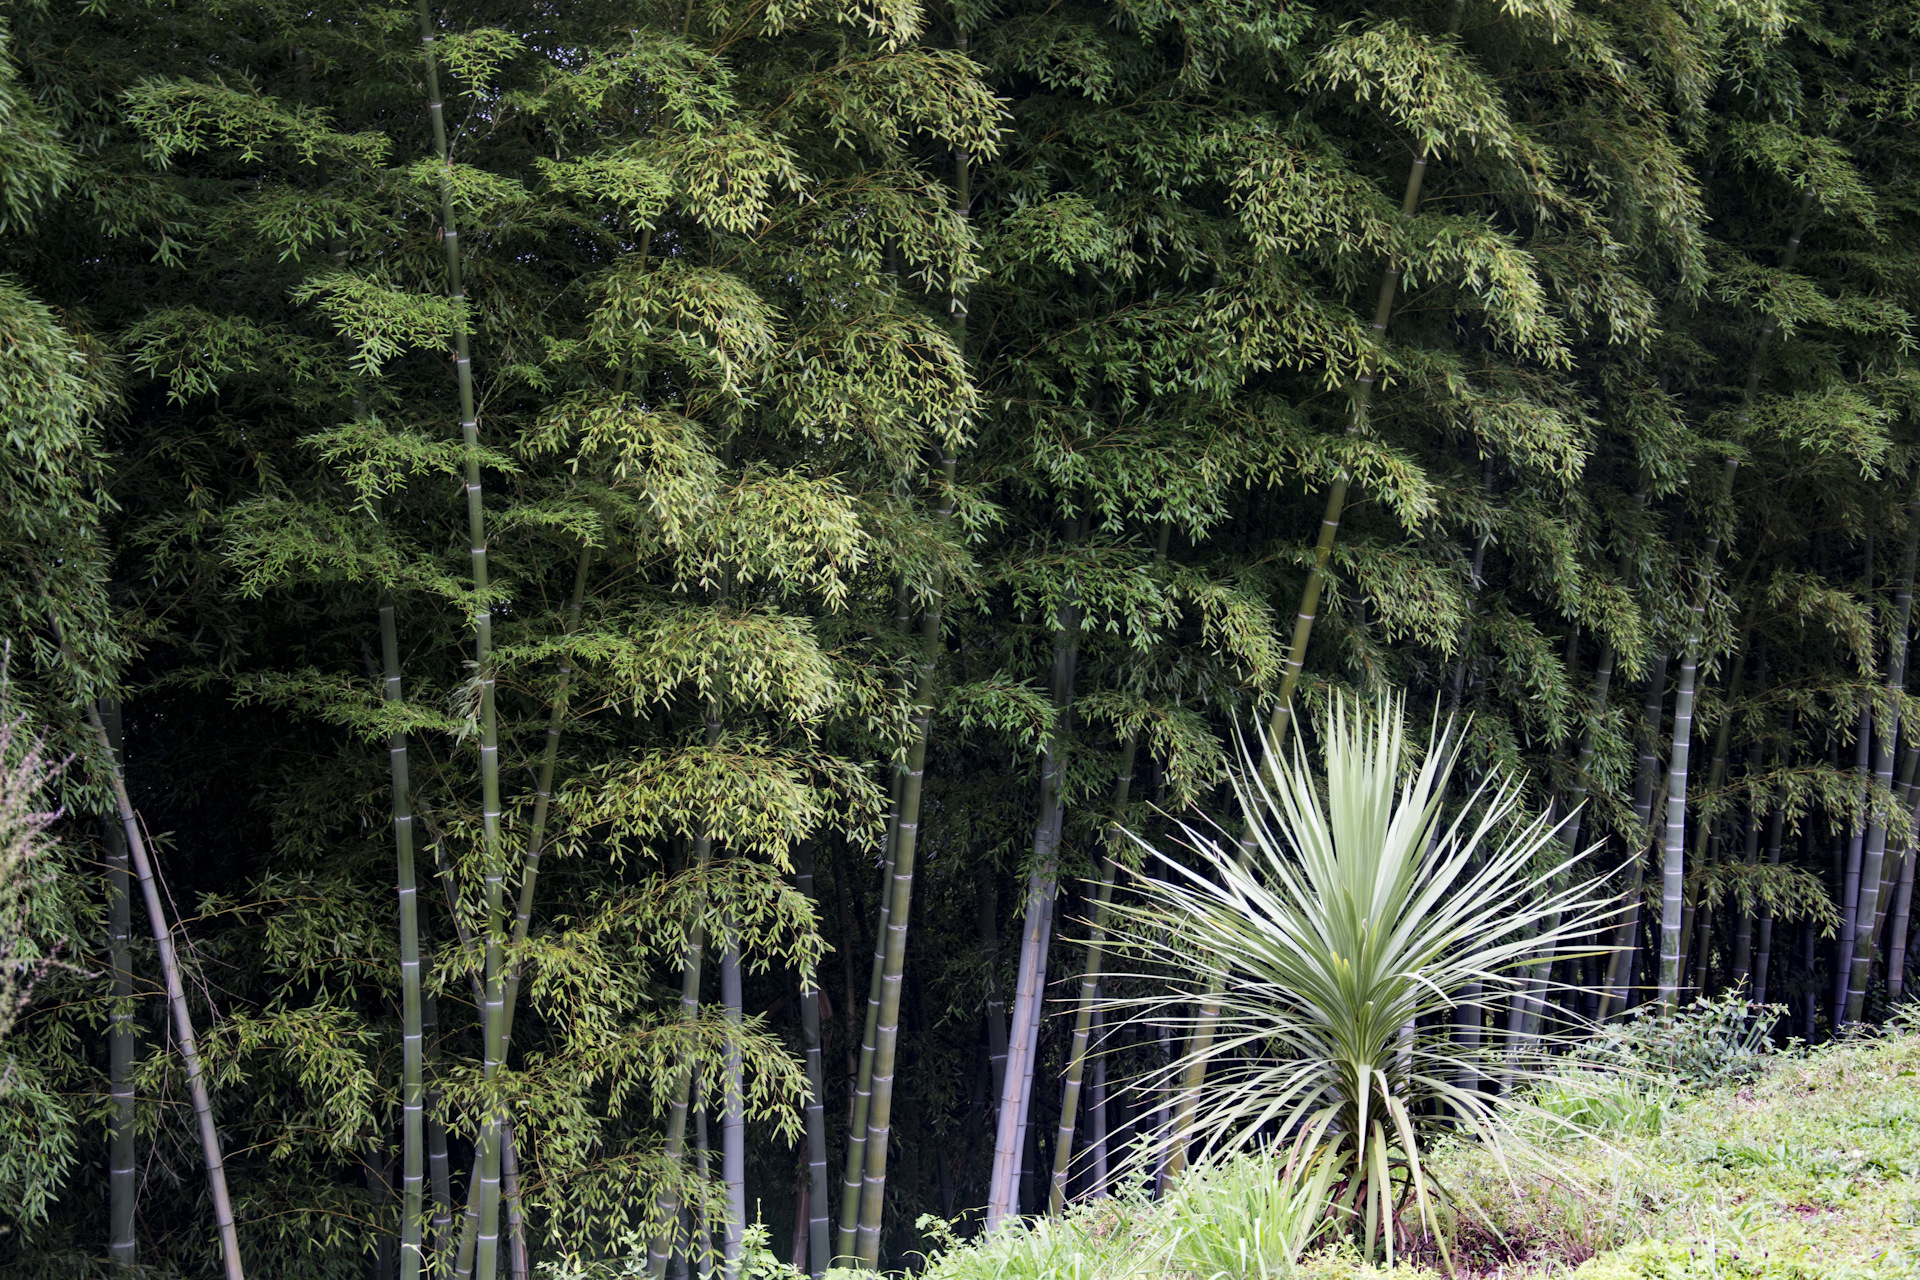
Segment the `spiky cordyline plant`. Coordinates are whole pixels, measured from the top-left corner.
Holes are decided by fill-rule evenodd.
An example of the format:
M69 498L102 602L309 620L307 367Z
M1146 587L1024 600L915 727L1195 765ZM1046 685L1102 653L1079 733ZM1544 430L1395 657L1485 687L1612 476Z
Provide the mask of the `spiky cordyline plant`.
M1370 1254L1382 1240L1391 1260L1398 1215L1411 1197L1425 1226L1434 1230L1433 1201L1422 1165L1423 1132L1438 1124L1473 1135L1499 1155L1512 1140L1506 1117L1514 1101L1459 1087L1469 1057L1492 1052L1520 1075L1546 1062L1552 1039L1464 1050L1451 1036L1454 997L1477 981L1484 991L1519 987L1529 955L1591 935L1618 910L1593 881L1566 875L1577 859L1556 854L1556 823L1520 814L1521 780L1494 774L1481 782L1450 824L1441 817L1441 799L1461 745L1454 727L1435 733L1418 764L1411 761L1399 696L1371 707L1336 697L1320 734L1326 799L1297 739L1290 760L1269 749L1263 772L1244 742L1235 787L1255 840L1252 859L1186 827L1199 866L1186 866L1149 849L1165 877L1142 876L1137 900L1120 907L1122 944L1136 955L1165 957L1171 944L1195 970L1176 994L1129 1001L1139 1015L1188 1024L1196 992L1219 991L1220 1012L1192 1134L1202 1159L1278 1135L1295 1175L1319 1180L1334 1212L1360 1231ZM1176 1058L1149 1085L1179 1077L1192 1064Z

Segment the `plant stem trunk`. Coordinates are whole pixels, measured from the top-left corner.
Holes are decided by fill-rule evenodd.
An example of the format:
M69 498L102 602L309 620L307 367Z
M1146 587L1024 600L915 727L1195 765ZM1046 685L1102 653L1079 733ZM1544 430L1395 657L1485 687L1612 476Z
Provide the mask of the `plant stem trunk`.
M806 1207L806 1269L813 1280L820 1280L832 1262L829 1210L829 1183L824 1116L824 1067L818 981L801 992L801 1018L806 1051L806 1065L811 1094L805 1110L808 1180L803 1186ZM799 890L810 903L816 902L812 846L803 843L797 854L796 879Z
M484 874L486 915L482 1077L488 1086L497 1079L504 1057L504 986L503 982L504 862L500 830L500 795L494 673L491 660L491 614L484 507L478 453L479 443L450 155L438 80L434 24L427 0L418 0L417 8L435 153L440 165L441 223L449 296L453 303L454 361L463 441L468 451L465 480L471 571L475 595L475 650L480 699L479 715ZM478 1230L474 1274L477 1280L495 1280L498 1272L502 1117L496 1113L481 1120Z
M1910 910L1914 884L1916 856L1915 850L1910 847L1903 853L1889 928L1889 947L1886 976L1889 1005L1897 1005L1903 997L1910 922Z
M1909 532L1893 608L1894 624L1891 633L1883 724L1879 727L1873 774L1881 788L1891 789L1896 741L1900 726L1901 700L1905 695L1916 559L1920 557L1920 469L1916 469L1916 488L1908 506ZM1868 830L1861 871L1861 894L1856 918L1876 923L1887 902L1880 891L1886 840L1886 822L1876 818ZM1878 931L1876 927L1868 929L1863 941L1856 937L1851 956L1845 1016L1848 1023L1861 1021Z
M431 1226L437 1276L454 1260L456 1246L453 1235L453 1201L450 1163L445 1126L434 1116L430 1102L425 1119L425 1145L429 1180L433 1199ZM430 1061L437 1058L438 1032L437 1000L431 991L422 991L422 1028L425 1053Z
M1046 745L1042 773L1041 801L1033 839L1033 856L1009 1041L1010 1052L1000 1102L988 1203L988 1231L1020 1213L1019 1190L1046 981L1046 967L1058 881L1058 848L1064 816L1066 759L1080 620L1078 604L1067 600L1056 610L1050 687L1056 719Z
M1120 828L1128 798L1138 741L1130 736L1123 745L1112 805L1113 816L1108 829L1109 854L1104 860L1103 875L1097 893L1085 971L1081 985L1057 1132L1048 1211L1056 1217L1063 1212L1075 1133L1076 1116L1102 966L1103 952L1111 901L1118 870L1112 851L1123 837Z
M1730 983L1735 990L1751 990L1749 985L1752 977L1752 942L1754 910L1735 899L1730 904L1734 913L1734 931ZM1758 866L1760 829L1749 806L1743 818L1743 865L1750 869ZM1753 766L1758 764L1758 748L1756 744L1751 754Z
M1629 837L1628 878L1625 912L1613 936L1615 949L1608 962L1607 990L1602 996L1597 1017L1604 1021L1612 1007L1624 1009L1639 943L1644 871L1651 837L1652 804L1659 772L1658 742L1669 657L1664 648L1655 655L1643 689L1643 729L1633 799L1635 826Z
M1093 1057L1089 1103L1088 1135L1091 1164L1091 1185L1087 1194L1093 1199L1108 1198L1110 1181L1107 1100L1107 1071L1106 1054L1102 1052ZM1097 1046L1104 1042L1104 1021L1099 992L1097 989L1093 1009L1093 1041Z
M722 1118L722 1177L727 1190L727 1217L722 1227L723 1280L741 1280L743 1256L743 1239L746 1215L743 1064L740 1036L743 1019L739 937L730 923L723 942L720 970L721 999L729 1033L723 1063Z
M1293 719L1292 700L1301 677L1334 542L1344 510L1351 478L1344 468L1337 473L1328 493L1319 533L1285 659L1281 687L1268 723L1263 763L1284 748ZM1185 1168L1186 1150L1220 1010L1219 991L1210 989L1203 998L1183 1069L1168 1135L1162 1179L1177 1178ZM1348 436L1356 436L1365 431L1378 370L1364 355L1349 392ZM1391 258L1381 277L1371 328L1376 341L1384 343L1402 273ZM1424 146L1411 164L1403 196L1401 220L1409 223L1416 214L1430 153ZM1464 11L1464 0L1454 0L1447 34L1457 34ZM1242 832L1240 855L1243 862L1252 857L1251 829Z
M402 1195L398 1267L400 1280L418 1280L423 1260L425 1149L424 1100L424 1050L419 913L406 733L397 731L389 737L389 759L396 858L402 1000ZM383 671L383 700L396 707L403 699L395 605L390 596L380 601L379 618Z
M861 1267L878 1271L905 959L926 763L933 715L933 700L943 642L944 580L936 571L922 619L921 655L916 674L907 767L902 779L899 818L891 862L881 999L877 1014L871 1095L868 1106L856 1252ZM940 461L940 496L934 519L943 530L952 521L957 460L952 448L942 445ZM971 155L963 149L954 151L954 209L961 222L969 220L971 209ZM965 299L956 292L949 297L949 322L960 356L965 359L968 312ZM958 33L958 50L965 55L969 40L964 30Z
M1685 866L1684 823L1686 800L1688 743L1690 739L1694 682L1703 640L1705 583L1695 594L1683 661L1680 692L1677 696L1673 754L1669 761L1667 818L1663 846L1662 914L1660 924L1661 948L1658 982L1659 998L1667 1015L1676 1009L1682 955L1679 949ZM1763 320L1749 365L1740 416L1743 423L1748 419L1764 370L1766 352L1776 328ZM1780 269L1789 271L1797 259L1816 193L1809 187L1803 198L1781 257ZM1702 576L1711 575L1720 540L1716 533L1704 538L1700 563ZM1729 494L1740 460L1730 457L1722 465L1722 484Z
M1850 982L1851 960L1858 926L1862 869L1868 822L1865 806L1869 800L1870 774L1870 742L1872 735L1871 707L1863 707L1856 728L1856 751L1855 772L1859 779L1860 800L1863 807L1847 841L1842 877L1841 928L1835 947L1835 960L1832 978L1832 1022L1836 1033L1844 1019Z
M1676 1010L1680 977L1684 886L1685 818L1688 761L1704 600L1697 599L1693 607L1694 619L1684 652L1678 686L1671 751L1669 759L1667 813L1663 845L1662 910L1659 924L1661 944L1657 995L1669 1016Z
M842 1180L842 1213L835 1256L851 1266L857 1255L860 1205L866 1167L874 1065L877 1054L893 884L900 825L900 798L904 785L904 769L895 773L893 801L880 889L878 915L859 1058L852 1095L847 1158Z
M665 1159L675 1167L683 1160L689 1111L695 1109L696 1065L690 1061L683 1069L670 1105L664 1144ZM647 1266L651 1280L660 1280L676 1244L676 1228L679 1211L684 1202L677 1188L669 1186L655 1204L659 1227L649 1246ZM680 1010L682 1023L692 1023L698 1015L705 943L705 926L697 922L689 934L687 953L683 965ZM692 861L703 882L701 899L704 903L704 881L711 860L712 838L702 832L693 841ZM718 721L710 715L707 722L708 746L718 738ZM704 1133L704 1116L695 1116L700 1132Z
M111 817L102 817L106 848L109 961L111 969L111 1003L109 1015L110 1107L108 1150L109 1190L108 1258L115 1268L129 1268L137 1265L136 1229L137 1181L133 1076L136 1041L134 1024L131 943L131 871L124 827ZM101 711L115 768L123 768L119 703L102 702Z
M1767 999L1774 921L1771 911L1763 909L1757 919L1755 952L1752 976L1752 998L1758 1004L1764 1005ZM1769 817L1766 839L1766 858L1769 866L1777 868L1781 862L1784 827L1784 812L1778 806Z
M529 1280L529 1260L525 1235L525 1223L519 1187L519 1173L513 1125L509 1122L502 1126L502 1146L503 1192L508 1212L508 1269L511 1280Z
M1008 1036L1005 1004L998 979L999 951L998 924L998 882L993 874L981 876L979 892L979 919L981 939L986 958L986 1018L990 1072L994 1099L998 1099L1003 1091L1008 1051Z
M197 1123L219 1239L226 1280L245 1280L233 1213L226 1180L222 1151L177 955L141 826L130 800L122 767L97 705L87 705L87 720L111 769L109 776L123 835L143 897L156 946Z
M711 1155L706 1081L702 1075L695 1082L692 1098L695 1133L695 1170L700 1183L704 1186L710 1177ZM696 1251L697 1262L695 1270L701 1280L712 1280L714 1253L707 1207L704 1201L695 1210L697 1227L689 1241L689 1249Z

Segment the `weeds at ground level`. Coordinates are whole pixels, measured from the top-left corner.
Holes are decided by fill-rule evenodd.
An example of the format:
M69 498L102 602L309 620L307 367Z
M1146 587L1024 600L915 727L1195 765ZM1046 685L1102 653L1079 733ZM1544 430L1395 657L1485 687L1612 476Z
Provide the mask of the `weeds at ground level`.
M1457 1277L1468 1280L1570 1275L1580 1280L1889 1280L1920 1276L1920 1035L1907 1032L1775 1056L1737 1082L1701 1089L1579 1070L1541 1091L1526 1125L1526 1150L1506 1171L1470 1144L1441 1142L1432 1155L1432 1172L1451 1192L1445 1215ZM1063 1222L1026 1227L943 1252L929 1269L931 1280L1408 1280L1443 1273L1432 1241L1413 1241L1408 1260L1390 1270L1367 1266L1349 1250L1314 1241L1297 1203L1275 1185L1282 1169L1269 1157L1257 1157L1158 1204L1126 1197L1082 1207Z

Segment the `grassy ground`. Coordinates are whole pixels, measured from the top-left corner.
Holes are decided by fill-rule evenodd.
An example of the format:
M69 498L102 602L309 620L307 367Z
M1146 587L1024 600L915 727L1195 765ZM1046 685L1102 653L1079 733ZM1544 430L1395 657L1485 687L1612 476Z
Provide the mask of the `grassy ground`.
M1571 1273L1581 1280L1876 1280L1920 1276L1920 1035L1906 1034L1771 1058L1756 1079L1696 1092L1579 1079L1541 1099L1547 1111L1579 1121L1583 1131L1571 1134L1540 1118L1528 1123L1535 1153L1504 1173L1482 1152L1462 1147L1435 1151L1431 1167L1460 1204L1450 1232L1456 1274L1486 1279ZM1084 1208L1067 1218L951 1250L934 1260L931 1280L1278 1280L1291 1274L1318 1280L1412 1279L1442 1270L1430 1244L1391 1271L1373 1269L1337 1252L1321 1251L1292 1267L1293 1233L1308 1217L1269 1165L1249 1160L1158 1204L1124 1198Z

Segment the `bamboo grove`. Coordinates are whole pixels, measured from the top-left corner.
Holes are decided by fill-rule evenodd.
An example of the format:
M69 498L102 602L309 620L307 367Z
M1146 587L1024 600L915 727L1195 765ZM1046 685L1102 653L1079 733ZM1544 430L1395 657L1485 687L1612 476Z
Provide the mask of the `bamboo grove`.
M1507 769L1624 906L1597 948L1537 947L1514 998L1459 1006L1453 1035L1476 1044L1736 991L1784 1007L1775 1035L1826 1039L1907 999L1920 747L1907 676L1920 522L1918 7L1809 0L1412 0L1383 8L1206 0L582 0L564 5L15 0L0 8L0 621L8 649L7 782L31 736L50 760L51 868L0 898L8 987L31 997L0 1047L0 1263L9 1275L456 1276L743 1273L765 1249L806 1269L910 1267L932 1214L970 1230L1181 1170L1194 1105L1216 992L1170 1023L1119 1012L1152 979L1104 955L1139 846L1182 821L1240 835L1228 769L1256 725L1306 739L1333 692L1404 690L1419 716L1471 715L1462 772Z

